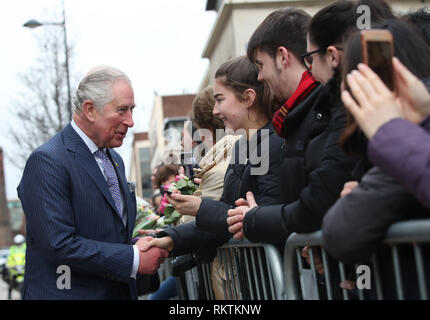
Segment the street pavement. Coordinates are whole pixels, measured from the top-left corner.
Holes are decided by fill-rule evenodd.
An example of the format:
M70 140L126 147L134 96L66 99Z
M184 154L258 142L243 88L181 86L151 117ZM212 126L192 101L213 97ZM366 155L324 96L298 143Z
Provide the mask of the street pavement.
M2 280L0 276L0 300L7 300L8 298L8 287L7 283ZM12 300L20 300L20 295L18 291L14 290L12 292Z

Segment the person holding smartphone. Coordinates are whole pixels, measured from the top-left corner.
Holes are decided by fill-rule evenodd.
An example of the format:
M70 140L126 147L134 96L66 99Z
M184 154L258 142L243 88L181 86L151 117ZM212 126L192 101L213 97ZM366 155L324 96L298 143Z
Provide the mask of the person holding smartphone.
M411 144L421 149L425 146L410 143L412 138L407 131L394 132L393 128L409 128L413 123L406 124L399 118L403 116L416 123L420 122L428 111L421 113L422 107L414 111L412 116L407 116L402 110L410 110L411 92L411 86L414 82L414 91L419 90L422 101L421 106L427 106L429 96L417 78L423 79L430 76L430 49L422 38L409 25L396 19L390 19L373 27L388 30L393 34L394 51L397 58L393 63L397 85L393 93L370 68L362 65L360 34L354 35L346 45L344 58L343 81L350 91L344 90L342 94L343 101L350 112L350 125L354 125L356 133L365 134L371 139L366 151L371 161L379 161L379 153L391 153L392 157L385 155L385 159L392 158L388 162L380 161L379 165L391 168L389 163L398 162L397 168L405 174L416 183L415 190L422 187L421 176L415 171L423 160L411 153ZM379 250L389 226L395 222L408 219L426 218L430 217L430 212L411 193L411 182L402 184L395 178L401 175L394 170L390 176L385 169L374 167L363 176L358 186L347 195L339 199L325 216L322 227L324 248L335 258L345 263L365 263L375 251ZM404 281L413 284L405 290L405 299L419 299L418 291L413 291L414 277L414 258L410 252L400 251ZM394 283L392 260L388 257L379 261L383 283ZM394 298L395 288L387 286L384 290L384 299ZM427 248L423 247L424 264L429 264ZM372 117L367 116L374 107L385 112L372 112ZM412 74L406 72L399 60L409 69ZM406 148L401 140L409 142Z

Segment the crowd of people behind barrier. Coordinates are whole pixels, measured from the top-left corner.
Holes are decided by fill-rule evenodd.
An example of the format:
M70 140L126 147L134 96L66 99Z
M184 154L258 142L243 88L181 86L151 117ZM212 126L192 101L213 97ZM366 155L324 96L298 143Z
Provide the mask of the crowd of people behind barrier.
M201 171L196 181L200 186L197 192L190 196L174 193L164 197L184 216L194 217L192 221L154 231L153 238L144 244L143 251L153 247L165 248L174 257L219 247L231 238L274 244L282 252L286 239L293 233L307 233L322 229L324 249L337 260L352 265L366 262L381 246L387 229L396 221L429 217L430 190L428 181L430 152L429 143L430 95L427 90L430 77L430 13L426 8L397 17L385 1L339 0L328 5L311 17L303 9L283 8L271 13L255 30L247 45L247 56L232 59L221 65L215 75L213 90L210 86L199 93L193 103L192 123L198 129L209 129L210 134L199 135L206 148L206 157L196 165ZM357 8L363 4L371 10L371 28L389 30L393 36L394 56L392 63L395 86L393 93L373 70L363 64ZM223 299L221 280L226 280L224 267L214 260L211 271L216 299ZM319 274L324 272L320 258L317 253L315 257ZM263 174L252 172L265 162L268 166ZM226 135L219 141L215 129L225 129ZM303 247L302 254L309 264L309 247ZM190 140L187 144L197 154L196 141ZM160 175L169 165L161 166L156 175ZM261 155L259 164L254 162L255 155ZM415 292L409 292L409 298L416 298ZM424 249L424 261L430 258ZM196 136L190 131L187 138ZM243 135L236 134L240 128ZM206 112L203 116L202 104Z
M17 191L26 217L26 264L22 293L23 299L133 299L152 291L151 299L170 299L187 288L183 273L197 264L206 284L210 281L214 298L232 297L232 292L245 299L253 299L256 288L269 278L273 283L275 274L261 259L255 264L252 250L231 250L222 258L213 251L229 241L246 239L275 256L282 256L286 240L296 235L321 230L323 250L319 251L307 246L299 249L304 263L315 263L317 272L327 275L326 253L349 268L367 261L373 252L380 250L387 230L393 223L404 220L428 218L430 203L429 173L430 153L430 95L427 88L430 81L430 14L427 8L398 17L384 0L336 0L324 7L312 17L304 10L286 7L274 11L266 17L248 40L246 55L225 61L217 70L211 85L197 94L193 102L191 120L184 126L182 163L161 163L153 172L154 193L151 201L156 210L138 212L135 185L126 180L124 161L114 149L121 146L129 128L133 127L134 91L130 80L124 72L109 66L99 66L92 69L82 78L73 96L73 118L69 124L29 156ZM387 63L395 86L391 91L373 69L365 65L360 40L363 8L367 8L367 27L389 31L393 37L394 58ZM167 257L172 258L172 276L160 284L155 273ZM398 253L405 262L406 279L413 279L413 257L399 248ZM157 216L156 229L135 230L137 216L141 227ZM384 259L380 265L382 275L390 274L392 260ZM430 257L426 245L419 248L426 268ZM409 285L404 292L405 299L414 299L419 296ZM342 288L354 289L354 279L342 278ZM224 258L229 255L238 268L227 268ZM387 287L383 297L391 298L394 288ZM272 286L267 296L280 297ZM251 270L255 273L252 281L244 278ZM151 220L145 221L142 212L150 214Z

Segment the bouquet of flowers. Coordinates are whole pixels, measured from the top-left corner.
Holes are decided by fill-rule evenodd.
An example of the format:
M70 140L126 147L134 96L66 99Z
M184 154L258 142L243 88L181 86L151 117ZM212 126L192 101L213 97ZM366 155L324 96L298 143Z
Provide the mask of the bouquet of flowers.
M156 226L158 219L161 217L155 213L149 203L140 197L136 197L137 206L137 210L135 226L132 237L134 237L141 235L137 232L140 230L145 230L158 228Z
M182 174L180 174L175 178L175 182L163 186L163 189L167 191L174 192L177 190L183 195L192 195L197 190L197 186L187 177ZM164 215L163 224L171 224L175 225L181 217L182 215L168 202L166 193L164 195L160 205L161 206L160 210Z

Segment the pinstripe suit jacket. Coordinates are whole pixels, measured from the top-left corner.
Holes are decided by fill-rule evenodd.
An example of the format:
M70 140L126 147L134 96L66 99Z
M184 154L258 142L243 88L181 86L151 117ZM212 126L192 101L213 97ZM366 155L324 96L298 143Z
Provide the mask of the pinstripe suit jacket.
M27 240L26 269L23 290L23 299L136 299L136 281L130 277L133 264L133 249L130 242L136 214L136 202L135 195L129 191L122 159L115 151L109 149L107 153L111 156L119 181L120 187L124 195L124 204L127 215L127 226L125 227L116 211L115 205L102 173L88 147L69 124L45 144L33 151L26 163L22 179L18 187L18 195L22 202L27 224ZM56 282L64 283L62 273L57 273L57 267L65 265L71 269L70 289L59 289Z

